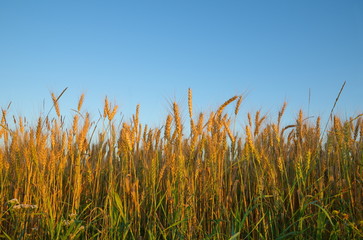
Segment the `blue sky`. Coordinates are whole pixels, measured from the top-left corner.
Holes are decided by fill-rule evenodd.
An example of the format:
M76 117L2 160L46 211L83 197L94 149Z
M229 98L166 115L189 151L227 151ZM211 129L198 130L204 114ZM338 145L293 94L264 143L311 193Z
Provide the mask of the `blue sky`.
M50 92L61 93L64 88L69 87L60 100L62 114L71 116L71 108L76 108L79 94L86 93L85 106L95 119L106 95L118 106L126 120L130 118L137 104L141 104L141 120L152 125L161 125L170 109L169 102L175 100L181 104L186 119L187 113L187 89L192 87L195 113L213 110L230 97L237 94L245 94L245 100L242 105L242 114L260 109L274 117L284 101L288 102L287 117L295 117L301 107L307 113L309 89L311 93L310 115L328 115L339 90L344 81L348 81L335 111L343 117L362 113L363 93L363 1L158 1L0 1L0 107L4 108L12 101L10 114L21 115L31 118L47 112L51 106Z

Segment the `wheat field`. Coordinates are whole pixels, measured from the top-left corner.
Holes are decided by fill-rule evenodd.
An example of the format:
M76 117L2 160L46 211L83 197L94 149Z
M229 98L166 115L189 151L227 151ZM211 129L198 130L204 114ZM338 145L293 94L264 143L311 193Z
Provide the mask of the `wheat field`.
M194 113L193 108L192 91L188 90L188 116L183 118L179 104L172 103L170 114L165 117L164 124L158 128L151 128L139 122L139 104L130 121L118 121L115 117L120 109L106 98L102 116L94 121L83 108L84 94L79 99L71 126L66 125L58 104L60 97L52 94L54 118L47 116L38 117L37 124L30 124L25 117L7 115L8 108L2 108L0 131L0 239L337 239L363 239L363 118L360 114L343 120L334 115L325 131L319 117L312 119L297 110L297 117L287 125L282 125L286 103L272 120L259 111L239 116L243 96L233 96L210 113ZM227 107L233 110L228 114Z

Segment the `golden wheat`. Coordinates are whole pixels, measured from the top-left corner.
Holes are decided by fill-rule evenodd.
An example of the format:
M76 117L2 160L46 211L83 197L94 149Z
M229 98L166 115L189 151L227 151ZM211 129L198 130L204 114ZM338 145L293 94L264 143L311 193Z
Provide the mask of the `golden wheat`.
M247 114L247 125L235 124L243 96L235 96L220 105L216 112L198 114L198 120L191 122L191 134L185 134L179 105L173 102L172 113L166 116L164 129L141 124L139 118L139 104L130 121L116 122L117 105L111 104L105 97L103 113L103 127L91 119L91 114L82 110L84 95L80 96L70 127L64 123L64 116L57 113L58 118L39 117L34 125L29 125L25 117L7 116L9 109L2 109L0 132L0 199L4 199L1 205L0 236L9 239L73 239L247 239L309 238L320 239L360 239L363 235L360 223L363 219L362 172L363 125L362 114L345 121L335 115L326 135L320 131L321 120L319 116L313 124L304 119L303 111L299 112L296 121L286 119L289 124L283 125L281 120L286 107L285 102L277 115L277 123L267 123L267 115L260 111ZM193 119L192 92L188 88L188 102L189 118ZM237 99L233 115L223 112L226 107ZM59 99L53 93L52 98L54 108ZM9 117L13 117L14 123L8 124ZM97 137L93 138L92 128Z

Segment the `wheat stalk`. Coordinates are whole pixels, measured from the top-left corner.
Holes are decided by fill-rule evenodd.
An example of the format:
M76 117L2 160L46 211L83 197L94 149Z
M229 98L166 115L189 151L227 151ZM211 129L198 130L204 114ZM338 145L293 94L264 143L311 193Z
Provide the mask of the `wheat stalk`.
M238 97L239 96L235 96L231 98L224 102L218 109L216 113L216 116L220 116L226 106L228 106L231 102L235 101Z
M81 109L83 104L85 95L83 94L82 94L79 99L77 109L79 113Z
M240 107L240 106L242 102L242 98L243 100L242 94L240 97L239 95L236 105L235 110L234 114L235 112L235 115L239 115L238 114Z
M55 108L57 116L60 117L60 110L58 102L56 97L53 92L52 94L51 92L52 102L53 100L53 105Z

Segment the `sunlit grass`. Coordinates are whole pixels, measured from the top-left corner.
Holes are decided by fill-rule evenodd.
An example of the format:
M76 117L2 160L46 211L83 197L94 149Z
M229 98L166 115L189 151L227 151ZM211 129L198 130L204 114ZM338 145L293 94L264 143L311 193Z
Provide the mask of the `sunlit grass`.
M59 97L52 95L56 118L39 117L37 125L28 124L24 117L10 116L2 109L0 136L2 142L0 152L0 238L9 239L358 239L363 237L363 119L359 114L343 121L336 115L325 133L320 129L320 118L306 119L302 111L298 112L295 121L285 127L281 124L286 104L281 109L275 121L270 122L260 111L243 116L238 116L242 97L236 96L226 101L215 112L195 114L192 107L192 94L189 90L188 98L189 126L183 124L179 107L175 102L171 107L171 114L165 117L165 124L159 128L150 128L139 121L139 105L131 121L117 122L114 118L118 108L105 99L103 115L98 121L90 120L90 114L82 110L83 96L81 96L70 127L65 126L58 104ZM242 117L248 122L244 127L235 123ZM224 113L227 106L236 108L232 114Z

